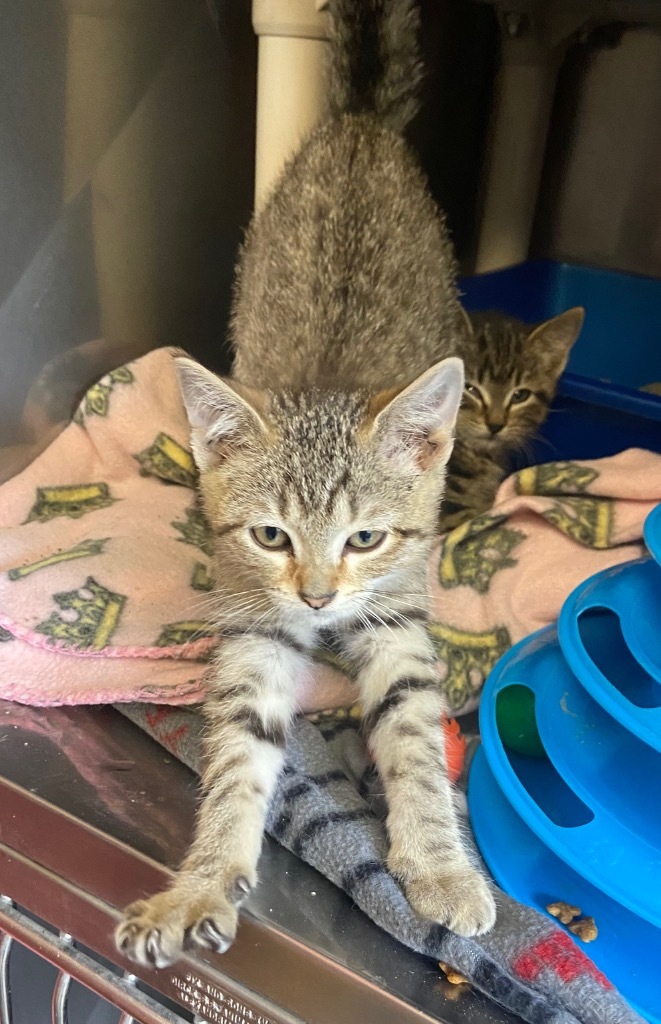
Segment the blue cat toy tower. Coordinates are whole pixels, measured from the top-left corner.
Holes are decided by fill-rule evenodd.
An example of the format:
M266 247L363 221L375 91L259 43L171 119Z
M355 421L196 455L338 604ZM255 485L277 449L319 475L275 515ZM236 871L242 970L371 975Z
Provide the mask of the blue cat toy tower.
M514 897L542 911L556 900L574 904L597 921L598 937L585 951L650 1024L661 1024L661 509L658 505L645 522L645 540L651 556L597 574L574 590L563 606L557 626L539 631L512 648L495 666L482 695L480 724L483 742L471 765L468 799L475 836L488 867L501 887ZM529 728L518 735L503 727L503 708L523 694L530 714Z

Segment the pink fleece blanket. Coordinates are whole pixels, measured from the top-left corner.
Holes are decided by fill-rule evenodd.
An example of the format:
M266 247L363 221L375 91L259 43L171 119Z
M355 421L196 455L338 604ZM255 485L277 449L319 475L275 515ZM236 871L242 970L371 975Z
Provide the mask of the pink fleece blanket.
M188 426L176 384L171 350L161 348L113 372L89 390L70 425L24 471L0 487L0 697L38 705L138 701L175 704L196 703L204 697L207 662L215 642L210 619L209 535L195 500L195 469L188 446ZM526 470L503 483L495 509L439 540L430 563L433 631L450 709L457 714L474 708L484 679L496 660L510 645L535 628L553 621L564 598L578 582L600 569L639 555L643 550L642 525L649 510L661 500L661 456L633 449L608 460L577 463L554 463ZM353 702L355 693L341 666L326 664L321 656L317 673L301 690L301 709L317 710Z

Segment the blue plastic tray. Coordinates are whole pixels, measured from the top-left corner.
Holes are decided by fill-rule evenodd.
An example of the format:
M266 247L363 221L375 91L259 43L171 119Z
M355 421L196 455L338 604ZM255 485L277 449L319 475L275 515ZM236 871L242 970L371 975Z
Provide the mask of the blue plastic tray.
M531 456L531 461L603 457L634 446L661 452L661 398L637 390L641 385L661 381L661 346L658 341L661 322L661 280L551 261L526 263L500 271L464 279L461 283L465 305L470 310L500 309L534 324L578 304L586 307L586 321L559 387L554 409Z
M474 757L469 778L468 801L474 833L487 866L500 886L518 900L542 912L552 902L563 900L579 907L596 920L599 931L598 938L583 949L637 1011L652 1024L661 1024L661 986L659 982L659 965L661 961L661 931L627 910L594 887L550 851L525 824L505 798L490 769L483 750L479 748Z

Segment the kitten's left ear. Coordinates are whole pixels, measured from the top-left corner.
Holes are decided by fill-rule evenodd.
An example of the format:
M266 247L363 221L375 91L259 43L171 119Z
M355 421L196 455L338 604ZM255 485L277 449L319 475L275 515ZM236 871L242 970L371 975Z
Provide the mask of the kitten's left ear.
M528 340L538 351L541 359L552 366L552 371L559 377L567 363L571 349L578 337L585 318L585 311L583 307L574 307L551 319L537 326L531 333Z
M371 432L386 456L399 464L403 470L423 471L446 464L452 451L454 427L462 397L464 384L463 360L452 356L432 367L392 398L392 392L383 392L375 397L372 407L376 414Z
M196 464L202 472L217 468L232 453L263 442L269 433L263 414L264 395L256 390L245 387L237 382L221 378L188 357L176 357L175 364L181 393L191 429L191 447Z

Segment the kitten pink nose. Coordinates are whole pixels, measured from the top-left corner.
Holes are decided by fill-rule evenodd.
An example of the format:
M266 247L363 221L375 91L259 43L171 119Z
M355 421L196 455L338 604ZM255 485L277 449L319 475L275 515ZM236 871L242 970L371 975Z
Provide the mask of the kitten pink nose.
M337 592L330 593L317 596L308 594L301 591L299 594L300 598L312 608L317 610L326 607L334 598Z

